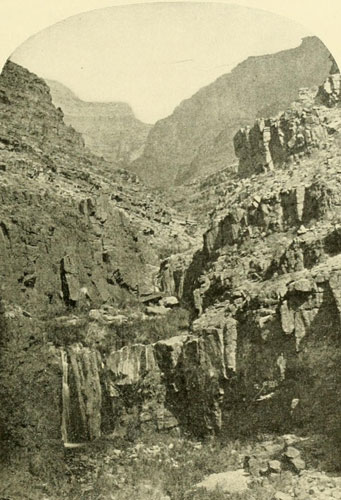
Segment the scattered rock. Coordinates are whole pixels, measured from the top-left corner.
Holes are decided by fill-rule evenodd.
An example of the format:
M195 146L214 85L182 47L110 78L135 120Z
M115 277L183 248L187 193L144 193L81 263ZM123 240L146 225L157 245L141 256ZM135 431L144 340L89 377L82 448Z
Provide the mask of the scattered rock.
M306 468L306 466L305 462L302 458L298 457L291 459L291 461L290 462L293 467L295 472L298 473L299 473Z
M283 455L289 459L291 460L296 458L300 457L300 451L297 449L291 446L288 446L286 450Z

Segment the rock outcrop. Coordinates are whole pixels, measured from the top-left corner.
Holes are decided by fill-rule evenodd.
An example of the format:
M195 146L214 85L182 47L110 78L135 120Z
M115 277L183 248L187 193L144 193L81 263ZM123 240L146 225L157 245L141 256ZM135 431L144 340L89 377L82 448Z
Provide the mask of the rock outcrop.
M340 377L340 317L338 283L341 270L340 251L340 167L339 153L340 113L338 108L312 107L304 111L304 117L316 116L318 134L314 135L316 148L305 138L304 153L295 164L287 165L288 155L284 155L281 163L273 161L270 168L257 175L256 164L248 171L252 178L226 180L221 188L220 201L211 217L210 228L205 232L202 250L195 253L187 266L176 256L162 268L165 286L172 288L169 283L186 283L187 287L178 287L180 299L192 308L195 319L191 329L202 347L199 357L192 356L189 367L193 361L200 381L194 390L201 406L201 430L223 427L232 431L238 423L246 428L269 430L297 426L332 433L339 430L337 414L340 410L340 398L335 397ZM223 344L229 349L230 362L222 369L224 356L218 346L225 333L230 332ZM204 388L207 372L212 374L209 385L213 389L202 401L200 388ZM206 357L206 370L201 371L200 364ZM254 132L261 133L258 121ZM292 146L298 139L294 133ZM236 325L231 330L231 320ZM256 155L249 156L251 162Z
M271 170L243 179L236 185L233 179L221 196L221 202L212 216L210 226L204 235L202 248L191 253L174 255L162 262L158 279L161 288L191 308L194 320L188 332L149 345L135 344L112 350L103 362L102 378L116 420L110 424L113 431L126 414L136 414L135 427L161 429L179 427L200 436L222 432L232 433L262 431L287 431L297 427L331 434L339 429L338 417L341 401L336 396L340 379L340 342L341 320L339 287L341 278L340 207L340 166L338 152L338 108L320 108L318 114L311 108L322 130L332 121L334 131L321 135L325 147L312 148L309 156L302 156L299 164L289 166L283 159L283 169L275 161ZM296 457L289 457L298 471L301 462L294 463ZM311 116L308 107L304 116Z
M251 430L258 429L266 431L278 429L287 430L296 426L332 433L337 427L340 401L335 396L340 378L340 353L339 336L341 325L339 286L341 277L340 257L336 257L309 270L283 275L269 282L262 282L251 290L241 290L239 294L231 291L233 298L207 308L200 318L194 322L191 335L178 336L150 345L131 345L110 353L102 368L103 385L107 390L111 411L116 417L111 429L113 433L125 414L134 408L137 413L136 427L149 425L154 429L179 427L199 436L222 431L233 432L242 424ZM97 408L91 415L103 415L103 411ZM84 363L89 358L86 351ZM247 421L252 414L252 423Z
M309 155L317 148L326 148L328 141L328 127L320 116L317 108L300 111L289 111L274 119L258 119L253 127L241 129L234 138L235 153L239 160L239 166L238 171L241 176L249 176L253 174L273 170L275 166L280 166L290 161L297 161L304 155Z
M112 165L87 152L80 134L64 124L62 113L53 106L48 87L44 82L17 65L8 61L1 76L1 88L8 101L1 103L0 148L1 166L0 193L2 206L0 240L2 251L1 272L8 299L15 301L20 297L21 304L35 303L40 310L43 305L60 304L75 305L81 302L97 305L115 296L122 289L144 293L155 290L153 275L157 275L159 261L158 254L164 253L164 246L179 252L192 245L191 227L173 221L173 213L143 187L139 187L138 179L124 170L115 170Z
M341 83L340 78L340 73L334 67L334 71L325 82L319 89L318 97L321 102L325 105L329 107L333 107L335 105L339 104L340 100Z

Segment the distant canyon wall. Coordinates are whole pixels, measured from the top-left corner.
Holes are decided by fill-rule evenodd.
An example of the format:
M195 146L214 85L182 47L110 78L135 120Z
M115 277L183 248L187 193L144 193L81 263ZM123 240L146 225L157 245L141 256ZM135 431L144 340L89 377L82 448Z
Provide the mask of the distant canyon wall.
M231 165L235 160L233 145L233 138L239 128L250 124L258 117L269 117L287 108L296 98L300 88L319 86L326 80L332 66L331 54L317 37L306 37L299 47L264 56L250 57L235 68L228 74L223 75L210 85L201 89L190 98L180 103L170 116L157 122L150 131L142 155L130 166L147 184L167 189L168 185L181 184L197 176L208 174Z

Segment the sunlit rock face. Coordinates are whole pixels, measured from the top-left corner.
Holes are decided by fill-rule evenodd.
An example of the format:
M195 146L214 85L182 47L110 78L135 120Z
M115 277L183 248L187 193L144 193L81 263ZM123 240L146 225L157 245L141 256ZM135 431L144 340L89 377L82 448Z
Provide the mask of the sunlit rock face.
M326 148L328 140L328 128L319 114L318 109L313 109L300 112L292 111L283 114L277 119L257 120L255 124L252 128L241 129L234 138L235 151L239 161L239 172L241 176L246 176L267 171L273 170L275 165L280 166L284 164L290 160L293 161L304 155L309 155L317 148Z

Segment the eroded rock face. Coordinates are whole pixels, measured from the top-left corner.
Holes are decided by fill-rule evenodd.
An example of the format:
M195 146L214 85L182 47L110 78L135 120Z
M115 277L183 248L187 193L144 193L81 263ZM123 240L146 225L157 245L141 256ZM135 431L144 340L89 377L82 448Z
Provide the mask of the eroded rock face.
M9 374L5 382L9 395L21 385L28 367L30 386L36 391L40 383L44 384L44 396L50 404L51 426L46 417L39 428L39 414L44 412L44 401L17 398L19 411L14 417L17 428L34 421L29 439L42 438L50 431L54 438L75 441L96 439L105 433L113 433L128 420L140 428L169 429L180 427L200 436L242 426L277 430L293 425L334 429L341 403L335 396L340 380L340 175L341 168L335 146L318 149L319 160L292 170L277 170L275 161L268 172L232 185L222 193L221 205L213 214L201 248L164 259L159 272L156 248L160 240L167 246L181 222L174 224L165 208L140 196L136 183L127 177L128 188L113 182L108 166L86 155L79 136L65 126L44 85L26 72L9 64L3 81L19 79L23 95L4 86L7 99L1 101L3 117L10 116L16 124L2 130L0 155L6 167L0 185L3 212L0 227L0 244L3 257L0 270L6 293L6 306L14 325L18 323L18 336L7 335L4 365ZM141 297L160 289L189 307L194 319L189 332L150 344L129 344L129 339L113 339L110 349L105 349L104 340L111 329L126 322L128 317L112 307L123 292ZM48 339L44 321L38 314L60 305L62 315L78 306L90 309L89 319L99 324L87 326L89 342L71 341L65 328L60 348ZM26 93L27 106L52 116L53 128L46 117L46 156L37 146L37 140L44 132L41 118L32 114L29 124L22 118L28 134L21 129L20 112L9 107ZM282 127L296 149L301 127L313 116L312 126L324 129L324 123L312 112L300 117L298 128ZM265 123L258 122L255 134L260 134L260 153L273 155ZM17 181L17 172L25 173L25 189ZM183 230L185 251L192 241ZM150 306L153 313L165 310L165 306ZM71 317L64 322L76 326L78 317ZM18 355L18 369L9 368ZM141 219L145 207L149 215ZM337 124L337 109L332 119ZM43 110L37 108L41 99ZM55 383L60 389L53 393Z
M187 337L175 337L150 346L135 345L112 353L107 361L112 387L136 387L150 372L164 389L163 406L169 410L180 426L200 436L220 432L222 428L236 425L236 418L246 425L246 407L254 416L254 425L264 429L297 425L306 425L314 414L313 426L323 425L323 412L318 409L327 404L331 422L336 422L338 406L334 408L334 396L340 375L340 333L341 329L338 285L340 278L340 270L324 272L317 268L311 273L297 273L294 281L287 276L272 283L269 289L262 287L240 305L233 317L230 305L226 303L218 309L208 309L195 324L195 333Z
M184 345L184 380L190 381L198 400L196 415L201 415L200 422L193 425L198 433L223 428L233 430L239 425L247 429L277 429L297 426L323 429L328 433L339 428L337 414L340 410L340 398L335 396L340 378L340 313L338 288L340 269L340 166L338 142L340 128L338 108L320 108L315 116L315 108L303 115L295 111L291 117L300 116L305 127L306 117L317 116L317 128L336 123L331 136L321 136L327 148L321 148L317 133L317 147L307 159L302 156L300 165L287 166L284 154L282 170L274 161L268 171L237 182L223 181L219 206L212 214L209 228L204 235L202 250L194 254L190 264L181 270L187 302L196 318L192 324L193 339ZM230 363L223 362L221 343L225 330L232 332L224 343L229 352ZM265 143L263 135L254 142L263 156L269 142ZM267 133L264 122L257 122L255 133ZM188 407L196 406L187 390ZM169 267L164 265L165 281L169 279ZM297 147L295 134L290 136L288 127L288 137L293 138L292 147ZM235 328L227 327L231 321L235 322ZM328 424L323 420L328 413ZM185 356L190 349L192 356Z
M304 155L310 155L314 149L326 148L328 140L328 128L320 116L317 108L300 111L289 111L274 119L258 119L252 128L241 129L234 138L235 153L239 160L239 167L238 171L241 176L248 176L254 174L273 170L275 166L281 166L290 160L295 162Z
M340 73L330 74L315 96L306 89L301 89L298 101L292 104L290 109L276 117L264 119L257 119L253 126L240 129L234 137L234 149L239 161L238 173L243 177L270 171L279 166L284 166L289 162L299 162L302 157L309 156L317 149L326 149L329 141L329 135L334 131L326 119L324 108L318 105L322 104L331 108L338 104L340 93Z
M106 427L111 428L112 411L107 411L108 400L99 359L95 349L79 345L68 348L62 364L59 347L72 345L69 335L72 328L82 328L82 322L77 326L78 311L96 310L103 305L117 307L144 294L159 290L156 281L161 253L176 242L177 251L187 250L193 240L186 223L182 225L173 219L174 212L166 207L163 201L143 187L136 176L91 154L85 147L83 137L64 122L62 111L54 106L48 87L44 80L8 60L0 77L0 189L1 213L0 220L1 284L5 292L4 309L9 316L8 331L2 338L3 344L1 366L1 399L6 401L0 417L5 422L3 436L16 445L31 448L60 443L62 435L71 441L96 439ZM48 318L69 315L69 327L64 324L59 330L61 341L49 329ZM61 412L63 370L67 376L70 391ZM95 329L90 321L89 336L103 340L107 326ZM104 322L125 321L121 318L108 319Z
M0 196L2 207L0 226L0 245L3 258L0 265L3 283L7 291L7 299L37 309L84 304L95 306L119 297L122 290L140 294L153 292L157 287L155 281L159 266L159 255L161 248L173 245L175 232L177 251L187 249L193 240L186 225L181 226L172 218L174 214L144 187L139 185L137 177L89 153L80 134L64 123L62 110L54 108L48 86L44 81L18 65L8 61L0 77L0 88L5 98L0 103L0 162L3 166L0 182Z

